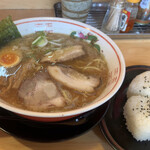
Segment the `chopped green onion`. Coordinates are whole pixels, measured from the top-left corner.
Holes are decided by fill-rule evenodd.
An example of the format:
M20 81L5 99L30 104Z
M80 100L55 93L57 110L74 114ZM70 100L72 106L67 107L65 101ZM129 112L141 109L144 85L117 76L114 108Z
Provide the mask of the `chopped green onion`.
M57 46L61 46L62 44L52 41L49 41L50 44Z
M32 43L33 46L43 47L47 45L48 41L45 36L39 36L39 37L35 39Z

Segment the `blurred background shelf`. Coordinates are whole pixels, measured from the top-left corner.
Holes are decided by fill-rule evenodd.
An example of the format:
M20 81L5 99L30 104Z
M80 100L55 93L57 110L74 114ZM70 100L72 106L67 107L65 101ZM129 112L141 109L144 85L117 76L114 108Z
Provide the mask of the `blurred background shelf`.
M99 2L95 2L93 3L92 4L91 9L89 13L87 18L86 23L98 29L101 29L102 22L104 17L107 10L108 3L104 2L100 3ZM150 38L150 24L144 25L142 25L134 24L134 26L133 30L128 33L109 34L108 35L113 39L145 39ZM61 4L60 2L54 4L55 16L58 17L62 17Z

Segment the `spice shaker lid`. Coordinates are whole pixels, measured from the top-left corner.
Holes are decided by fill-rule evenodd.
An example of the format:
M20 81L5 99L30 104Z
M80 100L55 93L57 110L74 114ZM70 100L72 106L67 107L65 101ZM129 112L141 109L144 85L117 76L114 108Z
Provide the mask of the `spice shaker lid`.
M139 3L141 1L139 0L127 0L128 2L133 3Z
M111 0L110 3L110 5L112 5L116 7L122 7L120 8L124 7L125 1L126 0Z

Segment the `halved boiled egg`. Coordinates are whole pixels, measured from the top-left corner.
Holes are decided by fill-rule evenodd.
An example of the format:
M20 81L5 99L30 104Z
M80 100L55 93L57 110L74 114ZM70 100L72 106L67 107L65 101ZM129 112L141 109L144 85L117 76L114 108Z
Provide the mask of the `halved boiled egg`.
M1 65L8 68L13 67L17 65L21 62L22 58L22 56L20 52L21 51L17 51L4 49L4 51L3 49L0 53L0 65Z

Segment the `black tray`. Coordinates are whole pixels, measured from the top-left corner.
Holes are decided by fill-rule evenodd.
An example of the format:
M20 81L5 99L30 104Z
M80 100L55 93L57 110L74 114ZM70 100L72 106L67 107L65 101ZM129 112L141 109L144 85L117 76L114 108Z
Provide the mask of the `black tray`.
M56 122L41 122L25 119L17 115L2 108L0 108L0 129L12 135L13 136L27 140L39 142L55 142L65 140L76 137L84 133L92 128L99 123L105 114L109 106L109 102L107 102L99 107L86 113L82 114L78 116L64 121Z
M87 18L86 23L87 24L88 24L96 28L101 29L102 22L106 12L108 5L108 3L104 2L101 3L97 2L98 3L94 2L93 2ZM128 33L109 34L110 37L114 39L120 39L120 38L124 39L129 38L127 39L136 38L150 38L150 24L146 25L141 25L135 24L133 28L133 30ZM58 3L54 4L55 14L56 17L62 17L61 4L59 1Z
M126 94L127 90L127 89L133 78L141 73L146 71L150 71L150 66L143 66L139 65L141 66L132 66L128 67L127 66L125 79L121 87L114 97L111 100L111 102L108 110L104 118L100 123L100 127L105 137L112 147L116 150L150 150L150 141L145 141L139 142L141 141L136 141L131 134L127 129L125 123L126 122L123 115L123 108L126 102L127 98Z

